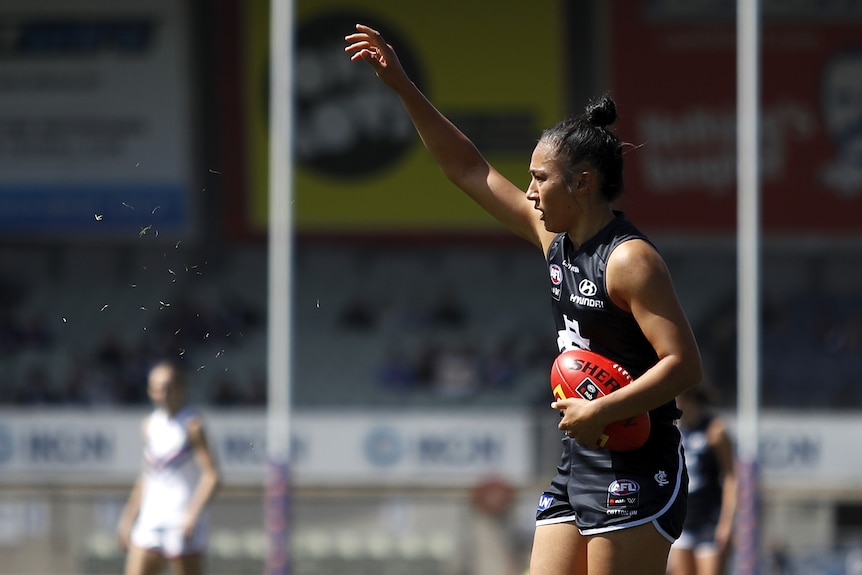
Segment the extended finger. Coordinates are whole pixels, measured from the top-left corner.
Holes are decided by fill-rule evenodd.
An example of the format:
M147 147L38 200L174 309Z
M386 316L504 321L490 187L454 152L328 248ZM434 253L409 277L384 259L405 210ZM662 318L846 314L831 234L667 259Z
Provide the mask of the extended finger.
M356 24L356 30L360 31L373 36L377 38L381 38L383 36L378 31L368 26L361 24Z
M369 63L374 63L375 59L372 53L367 50L363 50L352 55L350 58L351 62L355 62L361 59Z
M370 35L363 33L354 33L344 36L345 41L352 42L358 42L362 41L369 42L370 40Z
M364 49L370 49L372 46L370 42L366 40L355 42L345 47L345 52L349 52ZM346 37L345 39L347 40L350 38Z
M358 42L363 41L375 44L385 44L380 33L375 30L365 26L358 24L356 26L358 32L352 33L345 36L345 40L349 42Z
M355 62L359 60L363 60L371 64L377 65L381 64L379 52L373 48L369 49L362 49L358 51L350 56L350 61Z

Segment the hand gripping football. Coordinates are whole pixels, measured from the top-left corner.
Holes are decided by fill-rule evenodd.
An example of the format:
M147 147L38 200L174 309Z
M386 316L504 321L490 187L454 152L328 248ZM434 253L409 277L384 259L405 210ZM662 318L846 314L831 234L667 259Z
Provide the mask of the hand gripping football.
M551 370L551 388L556 399L582 398L590 401L613 392L629 384L633 379L626 369L609 359L591 351L576 349L563 352L555 360ZM597 446L616 451L626 451L641 447L647 441L650 431L650 421L648 413L643 413L624 420L614 422L606 426Z

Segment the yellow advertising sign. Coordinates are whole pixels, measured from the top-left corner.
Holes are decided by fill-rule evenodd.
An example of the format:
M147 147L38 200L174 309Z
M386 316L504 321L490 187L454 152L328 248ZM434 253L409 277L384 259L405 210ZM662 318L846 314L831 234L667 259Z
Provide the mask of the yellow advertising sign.
M344 52L344 38L358 21L380 29L414 80L437 107L467 133L495 167L517 184L527 186L529 157L540 131L563 117L563 3L555 0L485 3L448 0L420 3L396 3L379 0L296 0L297 35L294 78L296 92L294 213L298 232L461 232L498 230L500 225L447 181L421 143L395 94L386 88L362 62L352 63ZM264 231L267 225L268 181L267 100L269 8L267 2L242 2L244 21L243 69L250 228Z

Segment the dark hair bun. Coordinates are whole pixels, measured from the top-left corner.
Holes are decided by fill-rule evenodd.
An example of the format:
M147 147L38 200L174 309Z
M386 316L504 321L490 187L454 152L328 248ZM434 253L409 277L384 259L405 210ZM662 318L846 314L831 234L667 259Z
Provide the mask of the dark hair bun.
M586 116L590 124L599 127L605 127L611 125L617 118L616 106L613 100L608 96L604 96L599 99L590 103L586 109Z

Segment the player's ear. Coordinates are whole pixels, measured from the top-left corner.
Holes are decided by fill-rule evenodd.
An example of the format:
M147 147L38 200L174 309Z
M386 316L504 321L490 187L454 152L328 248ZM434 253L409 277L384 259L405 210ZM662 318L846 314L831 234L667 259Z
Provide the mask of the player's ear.
M582 171L575 174L573 180L573 188L576 193L583 193L589 191L594 179L594 175L588 171Z

